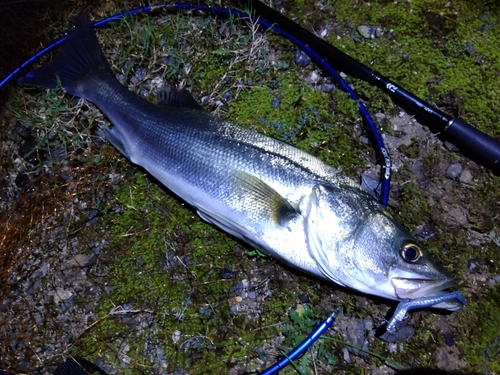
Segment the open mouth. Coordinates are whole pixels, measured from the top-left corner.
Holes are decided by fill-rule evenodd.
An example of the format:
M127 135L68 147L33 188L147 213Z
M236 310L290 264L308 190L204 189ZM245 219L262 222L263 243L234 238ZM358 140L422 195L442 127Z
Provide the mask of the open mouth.
M396 295L400 299L413 299L425 297L429 297L447 294L451 289L456 288L457 284L452 278L432 279L426 279L421 277L417 278L395 277L391 279ZM464 304L457 299L453 299L448 301L442 302L431 307L435 308L444 309L452 311L459 310Z

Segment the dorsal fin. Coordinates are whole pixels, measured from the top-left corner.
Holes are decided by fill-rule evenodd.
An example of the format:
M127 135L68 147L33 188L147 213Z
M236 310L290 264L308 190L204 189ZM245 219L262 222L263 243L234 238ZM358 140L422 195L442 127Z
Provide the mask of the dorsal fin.
M180 108L178 107L183 107L195 109L204 110L198 103L187 89L179 89L173 86L169 86L158 91L156 95L157 103L159 105Z

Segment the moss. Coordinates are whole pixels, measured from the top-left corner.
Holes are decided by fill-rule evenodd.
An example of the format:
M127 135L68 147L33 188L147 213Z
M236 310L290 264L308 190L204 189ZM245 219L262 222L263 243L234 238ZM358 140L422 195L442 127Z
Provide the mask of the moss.
M480 369L486 373L498 373L500 370L500 353L498 323L500 316L500 307L498 303L500 299L500 283L492 287L486 289L480 303L473 300L464 311L456 328L462 333L458 345L463 353L467 362L471 369Z
M411 228L425 223L425 219L429 214L429 205L426 197L418 185L415 181L410 181L400 188L400 200L401 204L399 209L402 220L405 224Z
M419 157L420 150L419 148L418 139L412 139L412 143L408 145L403 145L399 146L398 150L404 154L409 158L414 159Z

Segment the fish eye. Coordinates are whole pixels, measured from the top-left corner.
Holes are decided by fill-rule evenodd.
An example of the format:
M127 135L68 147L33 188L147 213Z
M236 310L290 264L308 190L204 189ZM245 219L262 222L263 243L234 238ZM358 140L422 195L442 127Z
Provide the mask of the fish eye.
M412 242L403 242L400 246L400 253L402 258L406 261L410 263L414 263L416 262L421 258L423 254L422 250L420 246Z

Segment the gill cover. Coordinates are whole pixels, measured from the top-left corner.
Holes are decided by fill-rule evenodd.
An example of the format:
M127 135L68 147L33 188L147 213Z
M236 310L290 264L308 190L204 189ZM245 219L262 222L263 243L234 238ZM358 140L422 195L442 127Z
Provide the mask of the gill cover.
M357 226L357 219L352 205L344 199L339 198L345 194L339 187L333 186L315 185L310 195L306 213L305 234L308 247L311 256L317 263L325 277L341 285L347 286L351 286L343 269L342 264L342 251L347 247L352 246L354 240L352 235Z

